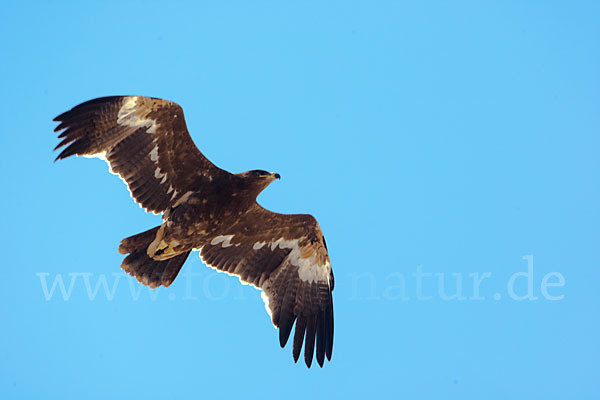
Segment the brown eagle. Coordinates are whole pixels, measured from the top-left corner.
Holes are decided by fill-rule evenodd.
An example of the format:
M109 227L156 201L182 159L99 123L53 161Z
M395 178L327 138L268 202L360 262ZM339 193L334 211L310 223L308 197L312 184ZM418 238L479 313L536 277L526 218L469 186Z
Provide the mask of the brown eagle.
M282 348L286 345L295 321L292 356L297 362L303 345L306 366L311 367L315 345L317 362L322 368L325 356L331 361L334 329L333 300L334 278L324 236L314 216L278 214L265 209L256 202L257 195L276 179L280 178L278 174L256 169L241 173L230 173L215 166L195 146L187 129L182 108L172 101L140 96L112 96L87 101L58 116L53 120L61 123L54 129L62 140L54 150L67 146L58 156L57 161L73 155L102 158L108 162L111 172L118 174L127 185L133 199L148 212L162 213L162 225L122 240L118 252L127 254L120 267L145 285L155 288L161 285L168 287L174 280L192 250L199 250L201 259L210 267L239 277L241 281L259 288L273 323L279 330L279 341Z

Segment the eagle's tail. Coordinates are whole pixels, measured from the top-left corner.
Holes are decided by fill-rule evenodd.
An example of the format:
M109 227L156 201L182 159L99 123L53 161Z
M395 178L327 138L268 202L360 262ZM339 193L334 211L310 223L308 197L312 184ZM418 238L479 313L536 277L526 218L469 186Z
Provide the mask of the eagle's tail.
M138 281L152 288L162 285L167 287L173 282L190 253L190 250L168 259L159 261L153 259L148 256L147 251L148 246L154 241L157 232L160 227L158 226L149 230L127 238L123 239L119 248L119 252L123 254L128 254L123 261L121 265L122 269L131 275L136 277Z

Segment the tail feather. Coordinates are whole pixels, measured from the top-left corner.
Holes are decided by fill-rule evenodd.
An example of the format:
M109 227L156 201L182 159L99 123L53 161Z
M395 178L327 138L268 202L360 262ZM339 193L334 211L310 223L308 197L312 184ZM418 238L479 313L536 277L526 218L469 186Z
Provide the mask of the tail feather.
M128 237L122 240L118 250L122 254L126 254L136 252L134 251L139 250L143 247L147 247L153 241L160 226L158 226L144 232Z
M149 230L133 236L123 239L119 248L120 254L128 254L123 261L121 265L122 269L134 277L143 284L154 288L162 285L168 287L175 279L191 251L188 251L168 259L159 261L149 257L147 253L147 248L154 239L159 228L158 226Z

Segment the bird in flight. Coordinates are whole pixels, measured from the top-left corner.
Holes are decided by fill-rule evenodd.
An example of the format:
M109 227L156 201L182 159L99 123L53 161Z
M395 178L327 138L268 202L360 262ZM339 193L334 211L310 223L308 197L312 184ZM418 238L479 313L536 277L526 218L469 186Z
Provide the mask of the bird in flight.
M187 129L182 108L176 103L162 99L138 96L111 96L87 101L56 117L58 138L62 139L55 149L63 148L56 161L73 156L98 157L107 161L111 172L119 175L126 184L133 199L146 211L163 215L161 225L122 240L118 251L126 256L120 267L145 285L155 288L161 286L168 287L175 279L191 251L199 249L201 258L207 266L239 277L242 282L250 284L261 290L266 309L279 333L279 341L282 348L286 345L295 322L292 352L296 362L304 346L304 359L307 366L311 366L315 349L317 362L322 368L325 356L331 361L334 329L333 300L334 278L323 233L316 219L312 215L274 213L257 204L256 197L273 181L280 178L279 174L258 170L236 173L230 173L212 164L196 147Z

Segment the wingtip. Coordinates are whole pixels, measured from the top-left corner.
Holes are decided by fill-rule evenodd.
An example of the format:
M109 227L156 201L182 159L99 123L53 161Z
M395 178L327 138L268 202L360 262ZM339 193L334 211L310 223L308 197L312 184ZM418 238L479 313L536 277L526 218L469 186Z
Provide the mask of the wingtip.
M312 357L310 358L305 357L305 362L306 366L310 369L312 364L312 359L313 361Z
M281 348L285 347L289 339L291 333L293 322L293 319L290 321L287 320L280 322L279 331L279 340Z
M68 143L64 143L62 140L61 142L57 144L53 150L54 151L58 150L59 148L63 147Z
M54 122L59 122L61 123L65 121L67 114L73 109L66 111L56 116L51 120ZM60 128L54 128L57 129L62 129L62 127L58 127ZM55 131L56 133L56 130Z
M285 347L289 338L289 333L286 337L285 334L285 333L280 327L279 332L279 339L280 347L283 348Z
M64 155L64 151L62 152L55 158L54 162L56 163L56 162L65 158L66 158L65 153Z
M330 351L326 351L326 357L328 361L331 361L332 357L332 352Z

